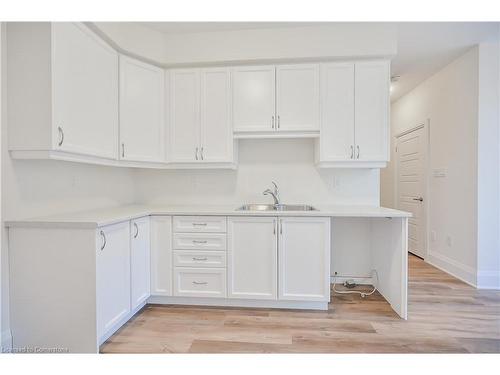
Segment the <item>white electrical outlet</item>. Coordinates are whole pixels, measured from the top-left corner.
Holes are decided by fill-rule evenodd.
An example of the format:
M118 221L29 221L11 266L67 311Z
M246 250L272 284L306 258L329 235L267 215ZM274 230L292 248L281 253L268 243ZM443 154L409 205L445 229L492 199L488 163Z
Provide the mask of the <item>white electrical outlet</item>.
M452 237L448 235L446 238L446 242L448 247L452 247Z

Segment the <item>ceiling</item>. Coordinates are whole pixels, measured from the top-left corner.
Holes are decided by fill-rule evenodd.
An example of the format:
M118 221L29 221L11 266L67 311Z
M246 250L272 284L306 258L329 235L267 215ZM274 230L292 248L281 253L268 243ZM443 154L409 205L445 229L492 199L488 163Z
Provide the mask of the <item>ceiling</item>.
M391 100L396 100L455 59L479 42L490 40L499 40L499 23L477 22L412 22L410 23L397 23L398 41L398 52L392 62L391 74L400 76L399 81L392 84L391 93ZM167 34L225 31L251 29L315 26L329 24L324 22L187 22L149 22L142 25Z

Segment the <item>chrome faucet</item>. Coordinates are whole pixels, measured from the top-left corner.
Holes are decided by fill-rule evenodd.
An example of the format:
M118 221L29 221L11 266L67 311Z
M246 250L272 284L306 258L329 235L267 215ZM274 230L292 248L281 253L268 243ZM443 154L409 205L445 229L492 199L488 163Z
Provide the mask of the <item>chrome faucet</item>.
M273 186L274 184L274 191L273 191L270 189L266 189L263 193L263 195L271 195L273 198L275 206L278 206L280 203L279 192L277 184L273 181L272 182Z

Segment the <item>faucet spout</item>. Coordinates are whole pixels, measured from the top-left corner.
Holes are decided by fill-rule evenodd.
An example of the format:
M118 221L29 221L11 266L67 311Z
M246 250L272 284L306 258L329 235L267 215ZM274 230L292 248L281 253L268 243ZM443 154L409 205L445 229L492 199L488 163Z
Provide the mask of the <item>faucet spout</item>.
M277 207L280 203L280 201L278 187L277 185L273 180L272 183L274 186L274 191L270 189L266 189L263 193L265 195L271 195L274 201L274 203Z

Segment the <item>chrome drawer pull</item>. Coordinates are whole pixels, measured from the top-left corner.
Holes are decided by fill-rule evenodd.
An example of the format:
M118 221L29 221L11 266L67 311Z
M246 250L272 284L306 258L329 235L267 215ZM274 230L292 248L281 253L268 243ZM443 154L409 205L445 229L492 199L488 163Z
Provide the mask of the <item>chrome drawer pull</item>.
M192 223L193 226L207 226L207 223Z
M207 240L199 241L201 240L192 240L193 243L198 244L206 244L207 242Z
M209 283L207 282L199 282L193 281L192 283L195 285L206 285Z
M205 257L206 258L199 258L193 257L192 260L195 261L206 261L209 259Z

